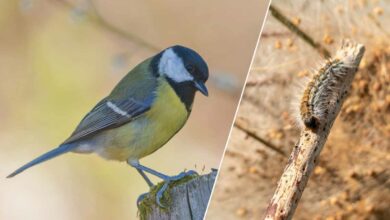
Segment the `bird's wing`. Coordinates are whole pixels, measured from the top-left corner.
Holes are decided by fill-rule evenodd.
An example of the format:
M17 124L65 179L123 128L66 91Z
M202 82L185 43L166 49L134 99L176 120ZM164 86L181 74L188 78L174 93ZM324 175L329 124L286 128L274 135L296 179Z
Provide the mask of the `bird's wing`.
M95 106L90 113L88 113L80 123L76 129L72 134L63 144L70 143L95 134L101 131L111 128L118 127L128 122L141 115L150 109L151 101L147 100L143 102L138 101L132 98L131 98L120 101L116 101L112 100L104 99Z
M69 138L65 140L64 144L73 142L96 134L104 130L121 126L146 112L150 109L155 96L155 91L157 87L157 79L152 75L150 67L151 58L147 60L137 66L124 77L116 86L108 97L100 101L82 120L76 129Z

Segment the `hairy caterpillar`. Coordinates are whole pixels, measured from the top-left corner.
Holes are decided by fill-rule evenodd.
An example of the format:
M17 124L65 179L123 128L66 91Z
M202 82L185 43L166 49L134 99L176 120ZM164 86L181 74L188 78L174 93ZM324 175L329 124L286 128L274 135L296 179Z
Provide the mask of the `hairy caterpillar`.
M315 73L307 84L302 95L300 105L300 115L304 126L312 130L316 130L327 117L331 108L332 109L337 102L338 103L343 92L342 83L345 79L349 77L348 74L354 74L359 64L364 53L364 46L348 41L344 41L340 50L339 50L334 58L328 61Z

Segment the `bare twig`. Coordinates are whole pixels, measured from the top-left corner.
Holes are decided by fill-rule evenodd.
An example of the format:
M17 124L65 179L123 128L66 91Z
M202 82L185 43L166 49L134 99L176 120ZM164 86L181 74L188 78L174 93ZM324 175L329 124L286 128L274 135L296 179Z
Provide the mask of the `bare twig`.
M284 153L284 152L274 145L268 141L263 138L259 136L253 131L249 130L240 120L236 120L234 124L234 126L244 132L250 137L263 144L270 149L275 152L279 154L284 157L288 156Z
M93 1L89 2L92 10L88 11L85 11L86 15L89 19L92 22L107 30L132 42L144 47L153 51L159 51L163 48L160 48L150 43L135 35L134 34L121 29L108 22L98 11L94 4L93 5ZM72 9L76 7L71 3L65 0L58 0L54 2L56 2L70 9Z
M288 162L280 179L276 190L270 202L267 210L265 219L270 220L282 220L291 219L293 215L319 155L325 143L333 123L341 108L361 60L364 53L364 46L350 41L345 41L340 49L337 53L335 61L337 61L339 65L327 67L330 68L327 76L323 75L319 80L323 80L320 88L324 91L337 91L330 95L334 96L329 99L323 96L328 94L318 94L321 101L327 101L331 100L330 103L326 103L326 109L321 109L325 114L319 117L319 125L315 128L304 127L301 133L299 142L293 149ZM314 100L315 108L322 107L324 103L319 103Z
M271 4L269 9L273 17L275 18L284 25L291 31L294 33L311 46L323 56L326 58L330 58L330 54L328 50L323 46L319 43L314 40L307 34L284 15L283 15L281 11Z
M264 38L279 37L287 37L291 35L291 32L271 32L269 33L261 33L261 37L262 39Z

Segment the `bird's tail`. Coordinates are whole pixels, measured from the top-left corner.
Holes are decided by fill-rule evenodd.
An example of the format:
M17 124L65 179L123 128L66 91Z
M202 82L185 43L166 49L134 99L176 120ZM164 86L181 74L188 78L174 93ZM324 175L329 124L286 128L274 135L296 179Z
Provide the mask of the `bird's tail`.
M60 155L65 153L68 152L73 149L73 145L69 144L64 144L66 145L61 145L58 147L40 156L16 170L14 172L7 176L7 178L11 178L29 168L38 164L46 161Z

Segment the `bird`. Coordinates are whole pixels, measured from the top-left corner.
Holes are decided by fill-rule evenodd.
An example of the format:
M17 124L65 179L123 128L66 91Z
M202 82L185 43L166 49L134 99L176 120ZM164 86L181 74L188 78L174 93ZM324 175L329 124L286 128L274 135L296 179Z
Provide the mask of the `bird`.
M48 152L43 154L11 173L7 178L13 177L31 167L68 152L81 153L95 153L107 160L113 160L125 162L138 171L150 187L155 186L146 174L157 176L165 182L156 195L156 203L162 207L160 200L169 183L197 172L193 171L182 172L175 176L169 176L141 164L139 160L153 153L167 143L185 124L190 115L196 92L199 92L208 97L208 90L205 84L209 76L208 66L204 59L194 50L180 45L176 45L167 48L140 63L124 76L107 97L103 98L81 121L71 135L62 144ZM142 200L145 195L141 195L137 200L137 204Z

